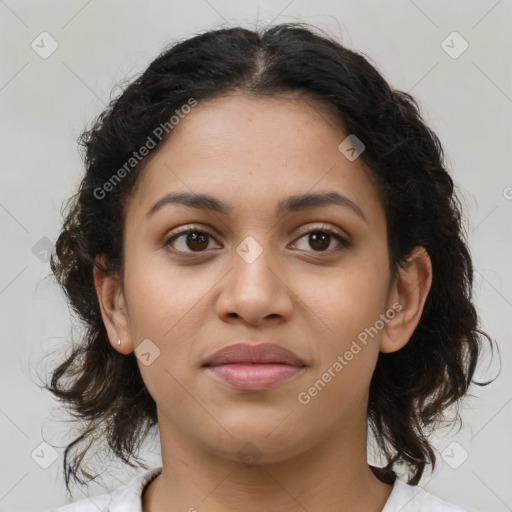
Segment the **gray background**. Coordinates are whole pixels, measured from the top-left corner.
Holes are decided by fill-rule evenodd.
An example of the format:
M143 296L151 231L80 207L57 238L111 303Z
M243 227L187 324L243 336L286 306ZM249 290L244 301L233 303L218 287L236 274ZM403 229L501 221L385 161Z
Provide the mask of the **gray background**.
M2 335L0 423L0 511L34 511L67 504L62 475L62 448L53 454L43 443L43 439L63 447L69 427L56 401L36 386L67 348L72 327L65 301L53 279L45 279L50 271L46 256L60 229L60 205L77 187L83 170L76 143L77 136L108 103L113 86L141 72L168 42L209 29L240 24L252 29L257 22L307 21L369 56L394 87L410 92L420 100L426 119L441 138L465 208L465 218L475 269L475 295L482 328L500 343L502 373L492 386L473 390L474 398L467 400L462 411L463 428L438 432L433 439L438 451L438 466L419 483L443 499L481 511L512 511L512 452L511 433L512 403L510 335L512 306L511 261L512 178L511 173L511 1L434 1L430 0L358 1L299 0L237 2L233 0L154 1L26 1L0 0L0 40L3 51L0 70L0 138L2 146L0 169L0 221L2 241L0 256L0 304ZM112 465L103 458L106 490L98 485L74 492L74 500L109 492L141 472ZM30 46L33 41L41 47L42 31L48 32L58 42L57 50L45 60ZM145 457L151 467L160 465L158 442L146 445ZM444 40L457 54L464 44L451 33L457 31L470 46L455 59L445 51ZM478 376L485 379L497 373L497 357L492 364L484 363Z

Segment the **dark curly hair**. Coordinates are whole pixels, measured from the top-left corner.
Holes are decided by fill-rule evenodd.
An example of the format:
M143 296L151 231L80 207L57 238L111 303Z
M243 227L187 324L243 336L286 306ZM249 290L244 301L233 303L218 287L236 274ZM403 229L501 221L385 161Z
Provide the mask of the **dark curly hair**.
M457 420L459 402L472 384L487 385L473 380L484 337L493 345L488 335L478 328L478 317L472 301L473 267L461 220L461 205L446 167L444 153L438 137L424 122L417 101L408 93L393 89L363 54L346 48L332 38L303 23L287 23L254 30L237 27L212 30L172 44L123 90L77 140L84 149L85 175L76 194L67 203L63 227L51 258L51 269L85 328L83 339L51 374L51 383L46 387L84 424L79 436L65 447L64 469L67 492L71 478L82 485L95 477L84 468L83 457L97 439L105 439L112 455L134 468L133 460L147 469L137 456L144 438L157 423L156 405L142 380L134 353L124 356L111 347L102 318L93 280L93 265L105 272L123 276L123 232L124 206L146 161L172 133L161 138L147 156L127 171L126 164L160 127L193 98L197 102L237 92L268 97L294 93L316 99L331 112L349 134L354 134L366 145L361 157L371 172L385 206L391 273L394 278L417 246L425 247L432 261L433 281L419 322L407 345L394 353L380 353L371 382L368 406L369 434L373 434L388 463L385 468L371 468L382 481L392 481L397 464L405 465L410 474L408 484L418 484L427 463L434 466L436 457L428 438L428 430L440 422L449 406L455 406ZM114 170L124 168L123 178L113 182ZM98 254L105 256L105 262L95 261Z

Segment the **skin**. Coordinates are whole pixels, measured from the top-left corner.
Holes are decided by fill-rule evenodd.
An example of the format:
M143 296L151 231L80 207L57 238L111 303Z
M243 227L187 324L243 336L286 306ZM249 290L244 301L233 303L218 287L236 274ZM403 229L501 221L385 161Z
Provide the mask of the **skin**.
M366 461L366 413L369 385L379 352L394 352L405 345L419 322L432 279L431 262L425 250L418 246L396 280L390 280L385 214L376 188L360 157L351 162L337 148L348 134L320 105L297 96L262 99L236 94L199 103L179 124L147 164L126 206L124 239L125 265L123 278L93 271L104 322L113 348L126 355L148 338L161 352L149 366L137 361L145 384L157 404L163 471L145 490L142 500L143 512L199 510L204 512L328 510L381 511L393 488L375 477ZM294 351L308 367L290 380L264 392L240 392L213 378L201 365L219 348L248 339L270 341ZM373 325L396 302L403 307L306 406L297 400L298 393L308 390L365 329ZM367 222L348 208L333 204L275 217L275 204L289 195L333 190L350 198L363 212ZM178 204L167 205L149 218L145 214L164 194L175 191L207 193L232 205L233 215L198 210ZM195 224L212 236L202 244L186 243L186 235L164 245L177 228ZM320 229L323 223L351 241L346 248L333 236L322 246L306 233ZM235 249L251 235L264 251L250 264ZM238 454L247 442L254 446L259 456L251 465Z

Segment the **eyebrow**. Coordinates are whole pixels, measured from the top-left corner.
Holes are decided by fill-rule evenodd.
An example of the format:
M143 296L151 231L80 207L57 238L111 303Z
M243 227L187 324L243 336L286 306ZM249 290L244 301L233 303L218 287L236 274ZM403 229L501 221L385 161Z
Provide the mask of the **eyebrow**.
M368 224L368 221L360 207L346 196L333 191L319 193L308 193L291 196L282 200L277 204L276 211L276 217L282 217L289 213L325 206L335 205L345 207L350 209ZM150 217L165 206L173 204L180 204L188 207L206 211L212 211L227 215L231 214L234 211L232 206L208 194L187 192L173 192L165 195L156 202L147 212L146 217Z

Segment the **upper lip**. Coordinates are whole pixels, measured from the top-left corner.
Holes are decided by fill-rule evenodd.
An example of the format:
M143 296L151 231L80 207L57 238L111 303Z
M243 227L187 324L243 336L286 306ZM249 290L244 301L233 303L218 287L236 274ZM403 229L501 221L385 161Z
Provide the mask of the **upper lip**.
M280 363L295 366L306 366L296 354L289 350L272 343L262 343L255 345L244 342L230 345L219 350L213 354L203 366L216 366L226 364L244 363L249 364Z

